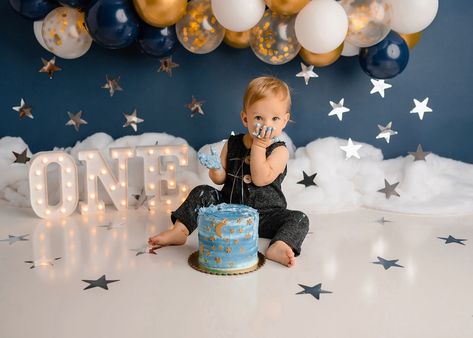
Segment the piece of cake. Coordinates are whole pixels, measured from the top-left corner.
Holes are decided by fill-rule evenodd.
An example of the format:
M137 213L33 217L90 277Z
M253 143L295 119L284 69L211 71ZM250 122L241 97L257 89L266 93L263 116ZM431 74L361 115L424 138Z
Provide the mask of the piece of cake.
M198 219L199 257L199 263L201 267L212 272L242 272L254 268L258 263L258 235L259 215L257 210L245 205L229 204L222 204L199 208Z

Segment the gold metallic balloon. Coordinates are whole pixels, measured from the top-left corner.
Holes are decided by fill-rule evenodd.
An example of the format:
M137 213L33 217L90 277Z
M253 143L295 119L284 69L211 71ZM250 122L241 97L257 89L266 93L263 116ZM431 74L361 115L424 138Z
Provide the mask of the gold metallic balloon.
M423 32L422 31L420 32L409 34L400 34L400 35L405 41L410 49L411 49L419 42Z
M174 24L180 20L186 12L187 0L132 0L136 11L143 21L151 25L157 27L166 27Z
M269 8L273 11L283 15L292 15L297 13L311 0L265 0L265 2Z
M251 29L250 38L250 46L257 57L267 63L274 65L278 65L286 63L296 57L301 47L296 38L294 26L296 15L290 16L281 15L268 9L256 26Z
M175 26L178 39L183 46L192 53L201 54L209 53L218 47L223 40L225 35L225 28L219 24L212 11L210 0L191 0L188 4L186 13L180 21Z
M250 41L250 30L249 30L242 32L234 32L227 29L225 33L224 42L228 45L234 48L238 48L240 49L249 47Z
M304 61L308 63L317 67L324 67L329 65L335 62L340 56L343 50L343 43L333 51L327 53L321 54L312 53L304 48L301 48L299 54Z

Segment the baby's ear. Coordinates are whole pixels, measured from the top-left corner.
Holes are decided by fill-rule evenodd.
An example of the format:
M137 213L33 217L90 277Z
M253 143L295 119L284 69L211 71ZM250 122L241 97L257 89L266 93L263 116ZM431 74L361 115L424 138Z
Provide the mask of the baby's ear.
M247 113L245 111L241 111L241 118L244 126L247 127L248 123L247 118Z

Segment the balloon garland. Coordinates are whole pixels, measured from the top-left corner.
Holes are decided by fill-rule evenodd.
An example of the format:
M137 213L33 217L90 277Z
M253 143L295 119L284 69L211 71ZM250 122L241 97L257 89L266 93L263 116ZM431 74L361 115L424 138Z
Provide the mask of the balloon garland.
M417 45L425 28L433 22L438 10L438 0L246 0L151 0L9 0L11 7L22 16L34 21L33 30L38 43L50 52L61 58L74 59L86 54L93 42L110 49L123 48L135 43L144 54L160 58L170 56L180 44L192 53L203 54L213 51L223 42L234 48L251 48L257 57L268 64L277 65L287 63L298 55L306 62L314 66L323 67L330 65L342 56L349 57L358 55L360 65L364 72L373 78L384 79L392 78L405 70L409 57L409 49Z

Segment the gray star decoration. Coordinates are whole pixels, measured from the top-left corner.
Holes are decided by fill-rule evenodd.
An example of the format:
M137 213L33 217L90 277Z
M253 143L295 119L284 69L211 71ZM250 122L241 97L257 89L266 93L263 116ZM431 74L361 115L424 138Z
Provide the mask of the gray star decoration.
M312 186L316 186L318 185L314 182L315 176L318 174L316 173L312 174L314 175L310 175L310 176L305 173L305 171L303 171L303 180L297 182L297 184L302 184L306 187Z
M135 194L131 195L136 199L135 209L138 209L155 196L150 196L146 195L145 190L143 187L140 193L141 194ZM149 210L149 205L148 208Z
M135 109L132 114L128 114L124 113L126 120L125 124L123 126L124 128L128 126L131 126L136 133L137 129L137 124L143 122L144 120L138 117L137 114L137 110Z
M120 79L120 77L116 78L118 79L114 79L106 75L106 83L101 87L104 89L108 89L110 94L110 97L113 97L115 91L124 91L118 82Z
M385 138L386 142L389 143L390 141L390 137L394 135L396 135L399 133L396 131L392 130L392 121L385 126L378 125L378 127L380 131L378 135L377 134L376 139Z
M16 163L25 164L29 161L30 161L30 157L27 156L27 148L25 148L22 153L17 153L13 151L12 152L15 157L15 161L12 163Z
M400 260L397 259L393 260L387 260L383 258L378 256L378 262L371 262L374 264L378 264L383 266L385 270L387 270L392 267L398 267L403 268L405 267L398 264L396 263Z
M373 87L371 91L370 90L370 94L379 93L382 98L384 98L385 94L385 90L391 88L392 86L391 84L385 83L385 80L379 80L371 79L371 83L373 84Z
M78 132L81 124L87 124L87 121L86 121L81 118L82 112L83 111L80 111L75 114L68 112L67 113L70 119L65 125L73 125L76 131Z
M297 74L296 73L296 77L303 77L305 81L305 84L308 85L310 78L316 78L319 76L313 71L314 67L313 65L307 66L303 63L301 62L300 64L302 71Z
M418 161L421 160L426 161L425 157L432 153L430 152L424 152L420 143L417 148L416 152L409 152L410 155L414 156L414 161Z
M192 102L188 104L187 104L184 106L190 110L191 110L191 117L194 117L195 114L198 114L204 116L204 112L202 108L203 103L205 103L205 101L197 101L195 97L193 95L192 97Z
M449 234L448 238L442 237L436 237L439 239L445 240L445 244L456 243L456 244L467 245L462 241L467 241L467 239L458 239L450 235Z
M30 235L28 234L25 235L16 236L14 235L8 235L8 237L9 238L0 240L0 242L9 242L9 245L11 245L19 241L27 241L29 240L25 238Z
M32 114L32 106L31 106L25 102L23 98L21 98L19 106L15 106L11 108L19 113L19 118L23 118L26 116L32 119L35 117Z
M92 289L90 288L100 287L106 290L108 290L108 284L111 283L119 281L120 280L107 280L105 274L98 279L96 280L82 280L82 281L90 284L82 290Z
M298 295L301 294L310 294L318 300L319 300L320 296L320 294L325 293L333 293L333 292L321 289L322 285L321 283L318 284L312 287L300 284L297 284L304 289L304 290L297 293Z
M103 225L99 225L96 227L101 227L108 231L112 229L119 229L123 228L123 224L121 223L113 222L111 221L107 224Z
M386 198L387 199L388 199L392 196L396 196L400 197L399 193L396 192L395 189L400 182L397 182L393 184L391 184L385 179L384 178L385 188L378 190L378 192L384 193Z
M159 60L160 62L160 66L158 70L158 72L165 72L170 76L168 77L172 77L172 69L175 68L179 67L179 64L173 62L172 59L172 55L171 57L167 57Z
M391 222L393 222L384 218L386 217L382 217L382 218L376 221L378 223L382 225L384 225L384 223Z
M61 259L61 257L55 257L57 258L49 259L43 259L31 261L23 261L26 263L31 264L33 265L29 268L32 269L38 267L47 266L51 266L55 265L52 263L57 260Z
M130 249L130 251L136 252L136 256L138 256L144 254L151 254L156 255L156 250L162 247L163 246L157 245L159 246L150 246L147 244L145 244L139 248L135 249Z
M56 58L54 57L48 61L43 58L41 58L43 65L43 67L38 71L47 73L50 79L54 78L53 77L54 72L63 70L55 64L56 60Z
M330 101L330 104L332 108L328 115L329 116L337 115L338 119L341 121L342 121L343 115L345 112L349 112L350 110L349 108L345 107L344 106L344 98L343 98L337 103Z

